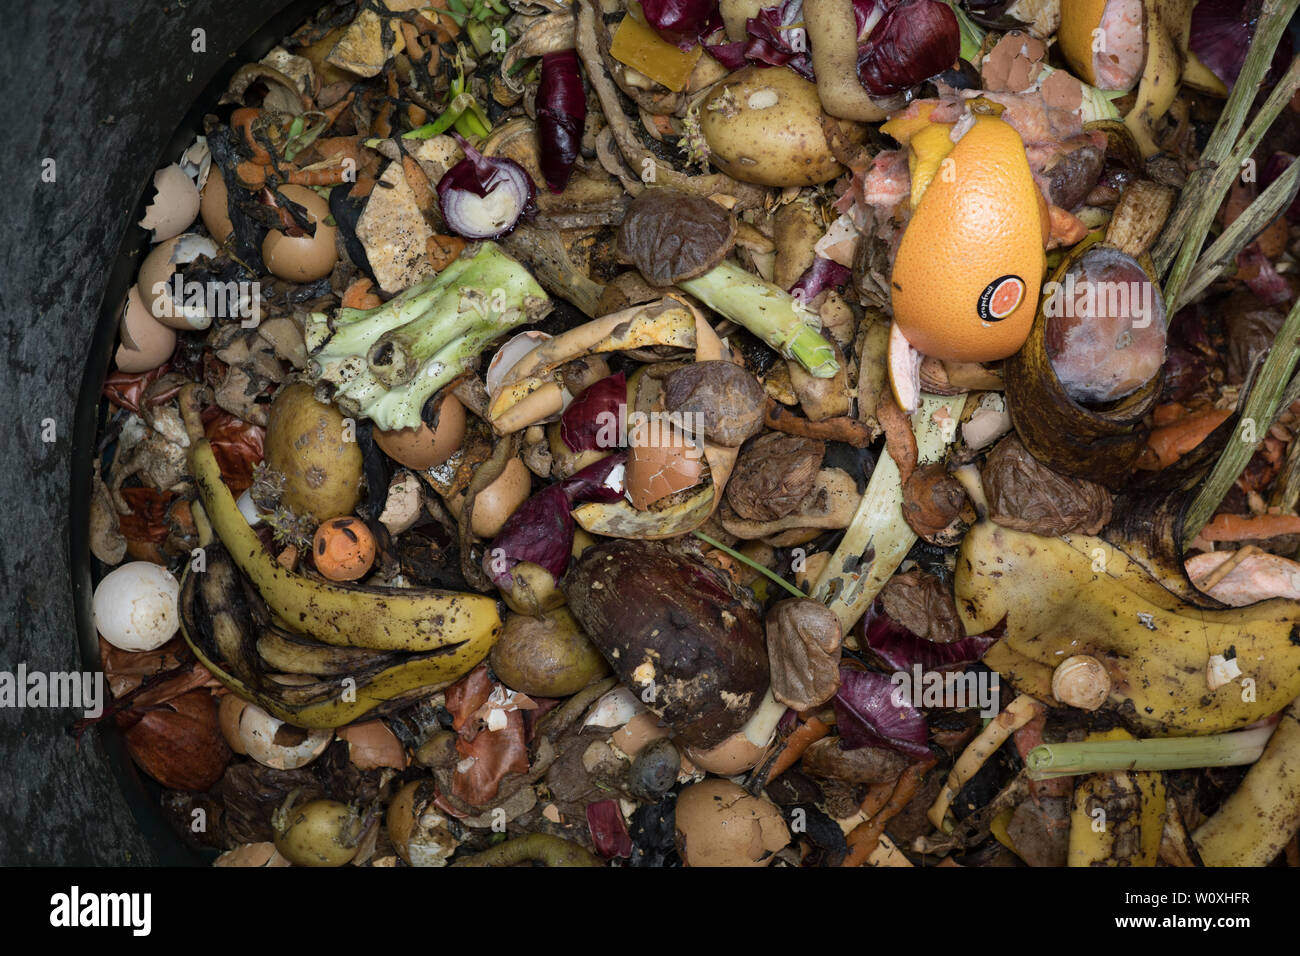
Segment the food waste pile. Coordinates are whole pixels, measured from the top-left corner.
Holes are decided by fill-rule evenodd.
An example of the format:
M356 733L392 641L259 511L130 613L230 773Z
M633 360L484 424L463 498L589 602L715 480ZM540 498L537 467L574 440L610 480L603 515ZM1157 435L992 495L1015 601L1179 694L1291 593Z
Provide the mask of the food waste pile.
M156 171L141 226L152 242L120 310L119 342L104 387L91 507L95 626L113 702L76 732L121 734L179 835L225 866L1300 866L1300 515L1300 316L1297 293L1300 73L1288 27L1298 2L1078 0L383 0L328 3L259 61L241 65L177 162Z

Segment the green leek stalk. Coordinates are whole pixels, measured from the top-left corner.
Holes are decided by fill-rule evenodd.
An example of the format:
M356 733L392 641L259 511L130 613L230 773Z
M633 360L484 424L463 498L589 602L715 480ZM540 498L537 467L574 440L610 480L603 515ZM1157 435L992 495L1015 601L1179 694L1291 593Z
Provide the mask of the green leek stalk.
M332 322L323 312L310 315L305 326L312 373L319 382L333 386L333 400L346 414L369 418L383 431L420 426L422 406L434 394L474 367L482 350L495 339L521 325L538 321L550 308L549 298L528 271L492 242L472 246L438 274L421 281L387 303L371 310L339 309Z
M1025 760L1026 773L1033 781L1110 771L1164 771L1253 764L1260 758L1274 728L1269 726L1231 733L1201 737L1159 738L1132 740L1081 742L1039 745L1031 750Z
M725 259L721 264L698 278L677 281L678 286L724 317L744 327L785 357L797 361L814 377L831 379L840 369L834 347L819 333L820 318L792 295L746 270L737 263Z

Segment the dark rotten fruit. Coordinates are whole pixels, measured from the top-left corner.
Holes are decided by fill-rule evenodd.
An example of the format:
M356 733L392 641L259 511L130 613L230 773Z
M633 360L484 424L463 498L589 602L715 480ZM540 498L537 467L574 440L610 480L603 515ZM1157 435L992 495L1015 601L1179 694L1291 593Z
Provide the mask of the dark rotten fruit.
M769 672L760 616L751 600L734 591L723 574L700 560L678 552L665 543L617 539L588 549L575 563L562 585L572 612L620 678L672 727L675 736L694 748L709 749L739 730L757 707L768 685Z

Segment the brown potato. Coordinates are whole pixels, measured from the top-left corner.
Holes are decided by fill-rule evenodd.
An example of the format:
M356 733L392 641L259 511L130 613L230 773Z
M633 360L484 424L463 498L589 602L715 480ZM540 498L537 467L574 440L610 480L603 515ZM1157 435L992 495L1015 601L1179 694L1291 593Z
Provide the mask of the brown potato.
M352 429L342 414L332 406L316 402L310 385L295 383L282 388L276 395L270 409L265 440L265 461L267 466L285 478L281 503L299 516L310 516L319 522L352 513L360 498L363 456Z
M719 169L740 181L778 187L817 185L844 173L844 168L832 157L822 124L824 116L815 86L789 69L748 67L735 72L709 95L700 111L700 127L710 149L710 161Z

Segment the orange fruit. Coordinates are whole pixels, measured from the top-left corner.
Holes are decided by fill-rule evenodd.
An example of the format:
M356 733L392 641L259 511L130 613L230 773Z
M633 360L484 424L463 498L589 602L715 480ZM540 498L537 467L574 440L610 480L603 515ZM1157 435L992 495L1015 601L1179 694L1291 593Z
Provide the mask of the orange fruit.
M1133 87L1141 75L1145 59L1145 20L1142 0L1069 0L1061 4L1062 12L1057 38L1062 54L1075 74L1086 82L1103 90L1127 90Z
M1040 192L1033 180L1022 140L1012 127L997 117L979 116L946 159L950 172L941 170L923 195L904 232L893 265L891 289L894 318L902 334L920 353L941 359L970 362L994 361L1015 354L1029 334L1037 307L1041 281L1046 268Z

